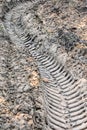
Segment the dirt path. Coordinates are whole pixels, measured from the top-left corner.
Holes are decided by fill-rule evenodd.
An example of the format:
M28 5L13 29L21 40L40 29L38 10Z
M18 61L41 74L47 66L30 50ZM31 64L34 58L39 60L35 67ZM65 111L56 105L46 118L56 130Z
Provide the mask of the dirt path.
M75 1L73 0L69 2L65 0L63 2L54 0L44 1L46 0L38 1L33 1L31 2L26 0L26 1L19 2L5 1L2 12L0 16L2 19L4 26L4 28L1 21L0 28L1 32L0 33L1 38L0 43L0 106L0 116L1 114L0 124L1 130L39 130L43 129L46 130L45 125L47 126L47 130L49 129L56 130L78 130L87 129L86 104L85 106L87 93L87 80L86 82L87 74L87 21L86 14L87 12L86 1ZM32 52L32 47L35 52L31 54L37 58L36 61L29 53ZM35 46L31 45L30 48L24 46L24 45L29 46L29 42L34 44ZM40 62L39 66L36 64ZM44 101L43 98L43 93L44 95Z

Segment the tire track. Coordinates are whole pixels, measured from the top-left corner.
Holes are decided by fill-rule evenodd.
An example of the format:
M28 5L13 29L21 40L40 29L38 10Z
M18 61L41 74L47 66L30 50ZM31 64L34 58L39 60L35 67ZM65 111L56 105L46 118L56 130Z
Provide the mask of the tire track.
M85 98L82 93L82 86L81 81L75 81L75 79L70 75L68 71L65 70L63 66L59 64L51 54L38 54L34 52L34 49L31 45L29 49L31 50L33 56L37 58L37 60L42 64L40 65L46 68L41 68L40 66L39 66L42 77L43 77L43 72L44 74L45 72L44 76L45 78L48 74L49 75L53 77L46 77L48 78L50 83L46 84L45 85L44 90L45 88L44 95L45 93L46 110L48 114L48 123L50 127L56 130L57 129L69 129L76 130L83 129L87 129L87 125L86 121L87 121L86 111L86 107L84 102ZM61 112L62 112L63 118L66 117L64 118L66 119L62 119L62 116L58 118L58 114ZM56 110L52 112L52 107L53 105L56 109ZM61 93L61 95L55 94L58 90L59 93ZM60 106L61 106L61 103L65 105L65 106L59 107ZM58 110L58 106L59 108L59 112L57 115ZM83 123L81 125L81 122L85 122ZM61 100L60 96L61 97L63 98ZM62 111L63 108L64 114ZM32 49L32 47L33 48L33 52ZM51 86L51 90L50 88ZM42 72L41 70L42 69ZM60 99L60 102L59 100Z
M5 17L4 24L10 37L11 41L17 45L22 45L28 49L32 55L37 61L40 72L42 78L47 78L49 82L43 82L43 88L44 102L44 106L46 113L46 118L47 122L46 127L48 127L44 129L61 130L86 130L87 128L87 115L86 117L87 109L86 103L87 93L87 86L83 86L81 81L75 80L70 73L66 70L64 66L61 65L53 55L54 54L49 53L49 51L39 51L39 46L36 41L37 37L32 31L33 29L33 32L37 31L37 33L40 33L40 29L39 31L36 30L37 26L41 26L42 25L38 25L38 21L36 24L35 17L34 7L38 7L37 5L41 4L43 2L32 1L34 2L30 2L20 3L16 6L14 8L10 7L11 10L7 13L6 13ZM27 9L30 9L27 15L26 17ZM33 26L33 21L35 24L35 26ZM12 4L10 3L8 7L7 8ZM30 25L27 23L30 22ZM29 27L32 26L31 28Z

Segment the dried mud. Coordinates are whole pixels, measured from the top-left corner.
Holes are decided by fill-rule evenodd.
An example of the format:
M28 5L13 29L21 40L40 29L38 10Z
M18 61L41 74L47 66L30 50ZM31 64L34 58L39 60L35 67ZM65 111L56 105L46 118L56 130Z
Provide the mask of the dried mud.
M1 17L0 24L0 130L42 130L44 125L44 109L42 104L43 102L42 86L41 81L48 82L47 79L41 79L41 77L38 69L36 60L31 56L29 51L23 47L19 47L10 40L8 35L4 27L3 22L3 14L2 9L3 3L4 2L0 1L0 8L1 12L0 17ZM87 5L87 1L85 0L70 0L72 1L64 0L57 0L49 0L41 4L34 8L34 13L31 12L32 15L28 15L24 17L25 23L29 23L30 25L29 24L30 34L32 31L32 35L37 35L36 41L35 42L40 44L42 45L41 52L43 49L48 50L54 54L57 58L59 62L60 62L64 65L66 69L68 69L73 76L74 78L83 80L87 78ZM27 22L27 18L28 20L31 16L33 20ZM36 16L34 18L33 14Z

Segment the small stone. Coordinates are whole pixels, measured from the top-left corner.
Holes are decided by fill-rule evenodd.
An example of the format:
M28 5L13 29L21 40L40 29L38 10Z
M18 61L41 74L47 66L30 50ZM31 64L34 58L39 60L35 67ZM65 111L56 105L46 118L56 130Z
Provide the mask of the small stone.
M6 0L6 2L11 2L11 0Z
M19 92L23 92L23 90L24 86L20 86L17 91Z
M31 87L28 85L26 85L23 89L24 91L28 91Z
M57 57L58 61L64 65L65 65L68 55L67 53L62 53L64 54L61 54Z

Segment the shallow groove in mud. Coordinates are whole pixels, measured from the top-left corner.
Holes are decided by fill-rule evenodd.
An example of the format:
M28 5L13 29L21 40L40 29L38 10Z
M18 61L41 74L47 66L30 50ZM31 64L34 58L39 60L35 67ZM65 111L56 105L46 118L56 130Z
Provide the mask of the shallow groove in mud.
M4 3L3 10L3 23L6 29L7 33L7 34L10 38L12 43L16 44L16 46L18 46L20 50L23 48L27 51L36 59L40 73L42 81L42 89L44 100L43 104L44 108L44 122L43 129L48 130L78 130L86 130L87 128L87 114L86 116L87 110L86 102L87 94L87 86L83 85L85 83L86 85L86 80L76 80L68 70L60 63L55 55L55 53L54 49L51 53L52 48L50 47L49 46L49 40L55 32L54 30L55 27L55 23L52 24L52 28L53 30L51 30L52 34L50 36L49 33L49 25L47 30L46 21L43 20L45 19L41 17L39 13L41 7L41 11L43 11L43 9L42 5L46 5L46 1L40 0L42 1L37 0L39 1L31 1L33 2L27 1L22 1L18 2L16 1L14 2ZM11 57L11 61L9 61L11 65L11 66L8 66L8 68L12 66L13 60L13 56L10 56L12 52L10 53L11 48L9 48L9 53L9 57ZM47 5L51 5L51 1L49 0ZM12 70L11 73L9 71L9 75L12 75ZM40 123L39 119L36 124ZM56 51L57 46L54 48ZM13 95L13 89L12 91L11 95L12 93ZM14 70L14 66L13 64L13 68ZM21 89L20 87L19 92ZM15 59L16 61L16 56Z

